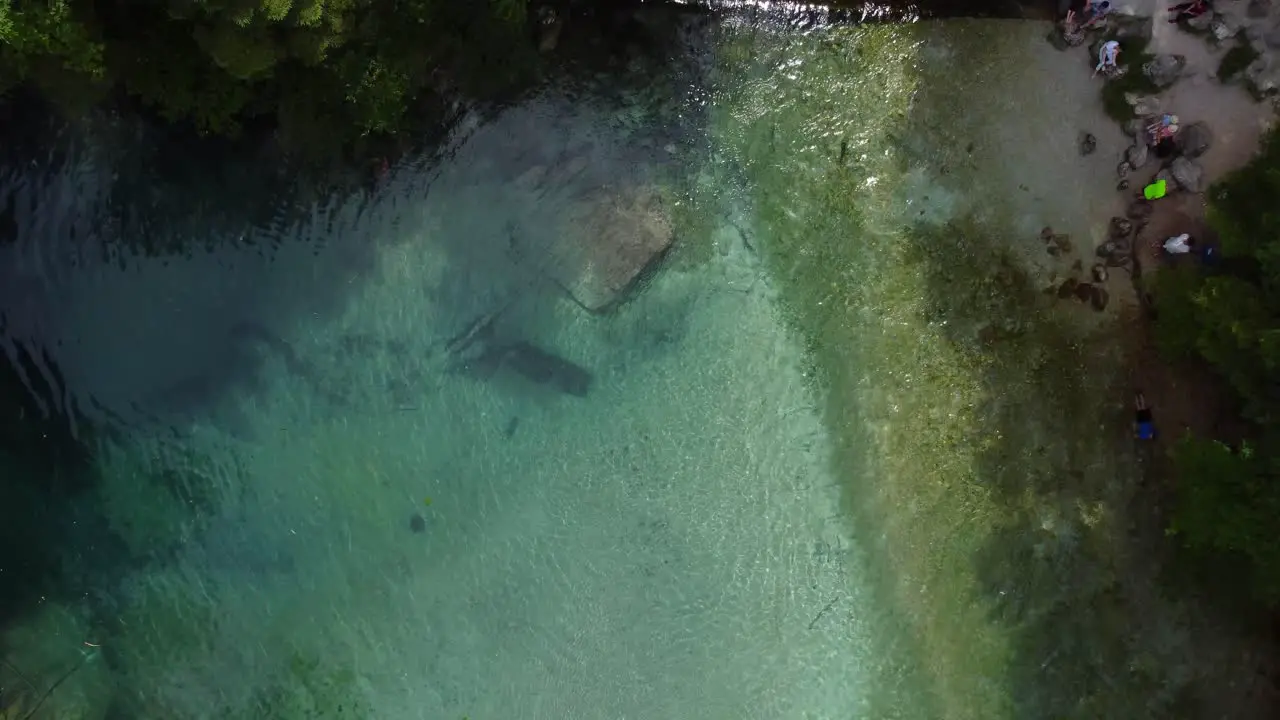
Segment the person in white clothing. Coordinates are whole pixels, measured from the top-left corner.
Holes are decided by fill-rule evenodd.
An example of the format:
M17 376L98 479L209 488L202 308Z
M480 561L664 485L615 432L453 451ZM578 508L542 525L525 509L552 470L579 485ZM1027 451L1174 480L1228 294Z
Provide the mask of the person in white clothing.
M1118 41L1112 40L1105 43L1100 47L1098 56L1099 60L1094 72L1094 76L1101 72L1110 72L1118 69L1118 57L1120 50L1120 45Z
M1168 238L1163 245L1165 251L1170 254L1186 254L1194 251L1195 241L1186 233Z

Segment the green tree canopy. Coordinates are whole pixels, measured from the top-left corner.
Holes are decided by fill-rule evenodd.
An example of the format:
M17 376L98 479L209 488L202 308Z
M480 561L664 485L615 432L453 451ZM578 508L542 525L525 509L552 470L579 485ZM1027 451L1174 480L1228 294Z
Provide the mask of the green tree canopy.
M1247 556L1254 567L1257 588L1269 601L1280 601L1280 489L1280 332L1280 180L1280 129L1268 133L1256 157L1245 167L1229 175L1210 190L1208 220L1218 239L1219 263L1204 267L1160 270L1156 279L1157 336L1167 353L1201 356L1217 371L1233 391L1251 428L1252 439L1234 448L1210 438L1185 438L1175 453L1178 500L1173 529L1192 548Z
M319 144L325 152L332 152L335 141L399 131L418 103L443 89L480 94L508 85L531 66L524 25L525 5L521 0L458 3L447 0L118 0L104 4L83 0L0 0L0 92L28 82L62 106L79 110L118 88L151 107L167 120L188 122L203 132L235 134L248 119L273 117L287 143L296 146Z

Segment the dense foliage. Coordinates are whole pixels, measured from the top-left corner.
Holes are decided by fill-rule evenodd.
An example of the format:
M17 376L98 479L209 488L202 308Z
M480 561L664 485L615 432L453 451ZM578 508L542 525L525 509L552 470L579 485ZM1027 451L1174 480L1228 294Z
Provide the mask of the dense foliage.
M64 108L80 109L120 91L152 108L167 121L186 121L202 132L235 133L254 119L272 121L286 143L299 147L315 144L331 151L336 140L392 133L446 91L481 95L501 89L529 67L525 1L517 0L454 2L447 0L29 0L0 0L0 93L27 83Z
M1280 600L1280 493L1280 284L1280 129L1269 133L1256 159L1210 189L1209 221L1220 242L1221 262L1202 269L1184 268L1159 272L1156 285L1157 333L1166 353L1198 356L1207 361L1238 396L1249 437L1242 442L1234 437L1230 445L1217 438L1185 438L1174 451L1179 493L1174 529L1190 548L1245 557L1252 567L1255 586L1269 602Z

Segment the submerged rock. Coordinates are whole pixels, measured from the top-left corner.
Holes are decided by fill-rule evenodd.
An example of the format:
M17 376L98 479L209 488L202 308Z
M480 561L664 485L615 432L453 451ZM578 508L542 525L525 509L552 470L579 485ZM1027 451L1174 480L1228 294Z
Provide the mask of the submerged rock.
M563 233L553 245L546 273L565 289L583 307L592 311L602 311L618 301L645 269L659 258L671 245L674 237L672 223L657 191L650 186L599 192L581 204L566 218Z
M1091 300L1094 291L1094 287L1091 283L1085 282L1080 282L1075 285L1074 294L1076 299L1081 302L1087 302Z
M412 533L419 534L424 533L426 529L426 520L420 513L415 513L410 516L409 523L409 528Z
M1261 19L1267 17L1271 10L1272 4L1272 0L1250 0L1246 10L1246 14L1249 18L1256 19Z
M1280 49L1280 24L1278 24L1274 27L1263 36L1263 41L1268 48L1275 49Z
M1108 279L1109 274L1104 264L1095 264L1092 268L1092 277L1096 283L1105 283Z
M1181 76L1186 64L1186 56L1170 54L1162 54L1156 56L1151 60L1143 64L1142 71L1147 78L1158 88L1166 88L1174 84Z
M1179 157L1174 159L1169 169L1172 176L1181 188L1191 192L1202 192L1204 188L1203 170L1193 161L1184 157Z

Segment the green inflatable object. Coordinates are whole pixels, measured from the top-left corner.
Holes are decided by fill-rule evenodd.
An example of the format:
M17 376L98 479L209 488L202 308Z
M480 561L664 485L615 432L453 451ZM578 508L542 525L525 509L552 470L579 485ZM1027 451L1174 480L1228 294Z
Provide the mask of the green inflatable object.
M1153 200L1161 198L1165 196L1167 189L1167 182L1163 179L1159 179L1154 182L1146 186L1143 191L1144 197L1148 200Z

